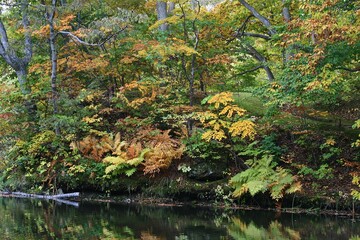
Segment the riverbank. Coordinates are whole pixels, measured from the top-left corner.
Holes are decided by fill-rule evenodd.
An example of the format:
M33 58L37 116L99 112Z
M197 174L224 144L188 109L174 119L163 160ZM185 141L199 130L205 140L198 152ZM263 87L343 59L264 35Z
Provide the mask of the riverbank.
M215 180L217 179L210 180L218 173L213 169L208 169L208 174L203 172L203 176L207 175L208 178L204 180L193 179L194 176L170 168L167 172L161 173L152 178L137 173L130 177L126 177L122 183L118 185L116 190L110 191L95 191L89 186L85 186L81 189L64 189L64 192L81 192L80 196L74 199L77 202L102 202L128 204L153 205L158 206L180 206L187 205L203 207L211 207L227 209L260 210L265 210L288 213L302 213L309 214L342 216L352 218L360 218L360 201L355 201L349 193L352 187L350 179L338 175L342 181L327 181L323 183L307 178L301 179L303 187L300 193L285 195L283 199L277 202L273 200L268 192L256 194L254 197L247 193L240 198L232 198L232 189L228 184L230 176ZM10 192L0 192L0 197L14 197ZM322 187L314 188L314 186L320 186L320 183ZM341 174L341 171L337 171L336 174ZM213 175L209 175L209 172L213 172ZM33 193L26 190L21 191ZM172 168L176 168L175 164Z
M115 194L96 192L97 193L84 192L80 194L77 191L76 195L71 193L62 195L68 195L69 200L57 199L56 195L22 194L16 194L9 192L0 192L0 197L13 198L37 198L57 201L60 203L76 206L82 202L91 202L135 205L152 206L178 207L183 206L191 206L213 208L231 210L245 210L249 211L254 210L272 211L278 214L285 213L301 214L324 215L347 217L360 222L360 203L353 201L351 205L346 202L339 202L334 205L332 200L327 198L311 198L299 195L288 196L282 201L283 208L275 208L269 196L264 195L253 198L246 198L242 199L242 203L238 200L234 199L230 199L222 201L216 198L205 201L200 199L187 199L175 197L153 197L145 196L141 193L135 194ZM260 203L265 204L260 206Z
M233 210L244 210L248 211L255 210L270 211L278 213L308 214L317 215L322 215L339 216L351 218L357 221L360 221L360 212L356 212L341 210L331 210L315 208L306 209L304 208L284 208L280 209L272 208L265 208L252 206L242 205L237 205L235 204L231 205L220 203L211 203L192 201L194 202L183 202L170 199L153 199L149 198L143 199L144 198L139 198L130 199L125 197L121 199L107 198L90 198L81 198L81 201L92 202L120 203L125 204L132 204L152 206L161 206L172 207L189 206L206 207Z

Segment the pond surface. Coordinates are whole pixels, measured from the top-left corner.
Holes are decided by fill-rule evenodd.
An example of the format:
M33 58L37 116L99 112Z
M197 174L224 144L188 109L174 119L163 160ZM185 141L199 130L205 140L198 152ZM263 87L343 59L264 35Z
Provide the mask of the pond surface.
M232 211L195 207L154 207L134 205L126 205L103 203L93 203L81 202L78 207L49 201L30 199L0 198L0 239L30 240L35 239L116 239L173 240L248 239L336 239L360 239L360 222L352 222L351 219L331 216L318 216L294 214L283 214L279 217L274 212L266 211Z

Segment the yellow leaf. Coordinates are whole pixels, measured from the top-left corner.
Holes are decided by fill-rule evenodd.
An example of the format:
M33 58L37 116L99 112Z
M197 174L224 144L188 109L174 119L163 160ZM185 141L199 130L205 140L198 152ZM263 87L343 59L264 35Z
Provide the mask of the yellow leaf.
M220 93L215 95L208 100L208 103L211 104L215 103L215 107L217 110L220 106L220 104L224 104L222 105L227 106L230 102L234 102L233 96L232 93L228 92L222 92Z
M213 139L216 140L221 141L221 140L226 138L225 132L224 131L220 129L221 130L215 131L217 130L210 130L202 134L202 139L209 142L209 141Z
M233 137L236 136L240 136L241 138L245 138L247 137L251 139L254 139L256 132L254 126L255 128L255 124L251 121L247 120L240 120L240 121L233 123L229 129L229 131Z
M118 156L117 157L109 156L107 157L106 157L102 160L105 162L117 165L120 164L127 162L125 161L127 160Z
M118 167L115 165L111 165L107 167L106 166L105 173L108 174L112 171L116 169Z

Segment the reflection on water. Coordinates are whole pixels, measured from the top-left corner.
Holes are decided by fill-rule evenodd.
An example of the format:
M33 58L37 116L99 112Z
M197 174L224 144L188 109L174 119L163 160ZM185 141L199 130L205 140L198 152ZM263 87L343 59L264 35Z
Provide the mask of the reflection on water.
M360 222L353 223L350 219L331 217L283 214L279 217L275 217L275 213L266 211L227 211L195 207L157 207L125 205L80 203L78 208L49 201L22 199L0 198L0 235L0 239L24 239L28 240L37 239L110 239L177 240L184 240L193 239L197 240L222 239L295 239L359 239L360 233Z

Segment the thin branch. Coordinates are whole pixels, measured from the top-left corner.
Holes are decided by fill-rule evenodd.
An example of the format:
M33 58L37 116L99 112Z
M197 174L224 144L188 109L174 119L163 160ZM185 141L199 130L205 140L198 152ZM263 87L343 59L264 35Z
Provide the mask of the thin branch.
M338 70L343 70L351 72L359 72L360 70L360 66L357 67L353 69L344 67L340 67L334 68Z
M184 55L183 53L181 58L183 70L186 78L189 82L191 81L189 76L187 72L185 58L185 53Z
M60 31L57 33L64 35L64 36L68 36L73 40L78 43L82 44L82 45L98 47L103 47L104 44L112 38L114 37L125 30L128 26L125 26L125 27L113 34L112 34L104 39L102 42L98 43L89 43L85 41L82 40L78 37L72 33L67 31Z
M246 28L246 24L249 22L250 18L254 16L255 15L249 15L242 24L236 31L233 38L230 39L226 41L227 43L228 44L237 38L242 34L239 33L244 33L244 32Z
M242 72L235 75L239 76L252 72L253 72L259 69L265 67L262 65L260 65L256 67Z
M247 32L243 32L242 35L243 36L248 36L253 37L262 38L266 40L270 40L272 38L268 35L256 33Z
M57 0L52 0L52 5L51 12L48 16L48 18L47 18L49 22L53 22L55 16L56 10L56 6Z
M183 19L182 26L183 24L184 40L186 42L187 42L189 37L188 34L186 27L186 16L184 8L182 4L179 4L180 10L181 8L182 16L181 15L180 19Z

